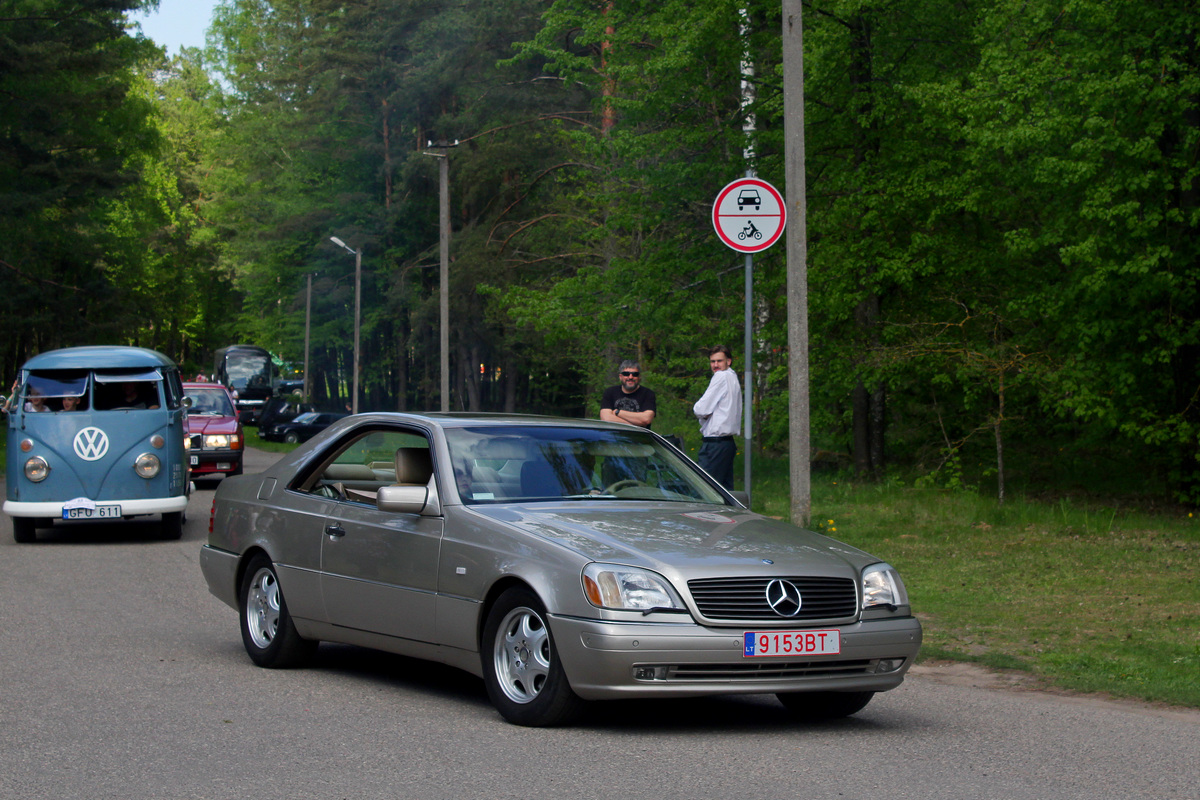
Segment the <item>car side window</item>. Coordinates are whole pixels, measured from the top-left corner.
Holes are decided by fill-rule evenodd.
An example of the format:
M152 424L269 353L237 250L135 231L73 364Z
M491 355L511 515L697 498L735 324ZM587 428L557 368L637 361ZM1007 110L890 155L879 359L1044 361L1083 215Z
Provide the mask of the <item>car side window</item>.
M433 475L432 458L428 440L424 435L403 429L377 429L353 435L334 450L332 457L326 459L296 486L298 490L342 501L375 505L377 491L382 487L397 485L427 485Z

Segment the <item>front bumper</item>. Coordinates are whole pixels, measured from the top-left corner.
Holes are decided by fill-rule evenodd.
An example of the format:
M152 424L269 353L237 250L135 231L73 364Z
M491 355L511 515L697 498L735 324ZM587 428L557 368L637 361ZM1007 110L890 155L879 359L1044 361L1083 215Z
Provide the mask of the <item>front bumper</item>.
M190 468L193 475L217 474L240 474L243 460L243 451L239 450L198 450L192 449L189 453Z
M922 639L921 623L913 617L869 621L841 626L841 653L830 656L743 658L743 632L755 627L718 629L694 624L620 623L555 616L550 622L555 643L573 690L584 699L595 700L634 697L681 697L724 694L748 694L811 691L885 691L898 686L918 653ZM898 668L878 672L889 660L899 660Z
M180 512L186 509L189 498L185 495L169 497L142 499L106 499L95 502L102 505L120 505L123 517ZM13 517L29 517L62 519L64 501L36 502L26 502L6 500L3 505L3 511Z

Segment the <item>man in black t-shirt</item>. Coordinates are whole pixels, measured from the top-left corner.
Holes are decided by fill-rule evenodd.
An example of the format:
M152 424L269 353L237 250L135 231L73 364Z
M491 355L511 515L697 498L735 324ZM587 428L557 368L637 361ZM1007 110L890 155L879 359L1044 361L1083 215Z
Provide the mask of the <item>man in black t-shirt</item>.
M637 362L628 360L622 362L619 371L620 384L604 390L601 403L600 419L606 421L617 421L636 426L650 428L656 412L655 393L640 384L640 368Z

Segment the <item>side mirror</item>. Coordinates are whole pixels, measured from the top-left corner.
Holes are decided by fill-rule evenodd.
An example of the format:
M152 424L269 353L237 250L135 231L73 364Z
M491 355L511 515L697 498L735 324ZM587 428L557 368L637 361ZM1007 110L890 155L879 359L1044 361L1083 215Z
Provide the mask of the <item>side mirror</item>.
M193 399L185 395L182 400L182 405L186 408L190 409L193 405Z
M748 510L750 507L750 498L748 492L739 490L740 491L730 491L730 493L733 497L736 500Z
M428 497L428 486L403 485L405 486L386 486L379 489L376 496L376 503L378 510L397 513L420 514L425 509Z

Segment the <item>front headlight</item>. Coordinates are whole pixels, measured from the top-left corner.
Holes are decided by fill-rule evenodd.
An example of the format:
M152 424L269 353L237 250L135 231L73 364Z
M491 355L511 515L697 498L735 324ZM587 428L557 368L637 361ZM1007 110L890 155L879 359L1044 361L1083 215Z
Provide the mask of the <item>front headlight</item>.
M907 606L909 602L904 584L895 568L885 563L871 565L862 574L863 610L874 607L889 607L893 609L900 606Z
M145 453L137 457L135 464L135 472L141 477L147 479L155 477L159 472L161 468L161 463L157 456L149 453Z
M621 610L648 611L659 609L683 610L684 606L666 579L655 573L646 570L618 565L598 563L591 563L584 569L582 577L585 594L590 602L597 607Z
M49 466L47 461L43 458L39 456L34 456L25 463L24 470L25 476L32 482L36 483L45 480L49 473Z
M229 435L206 435L204 438L204 449L225 449L229 448Z

